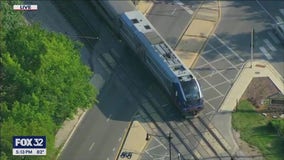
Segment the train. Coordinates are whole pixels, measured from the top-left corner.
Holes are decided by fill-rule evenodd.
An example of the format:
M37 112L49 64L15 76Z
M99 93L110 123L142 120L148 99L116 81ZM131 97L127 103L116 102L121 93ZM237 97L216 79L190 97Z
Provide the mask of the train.
M173 50L143 14L135 8L134 4L130 1L126 0L115 1L109 0L100 1L94 0L93 3L97 10L104 18L115 32L123 38L138 57L154 76L171 98L174 103L185 118L191 118L196 116L200 111L204 109L204 100L199 83L193 73L187 68L185 66Z

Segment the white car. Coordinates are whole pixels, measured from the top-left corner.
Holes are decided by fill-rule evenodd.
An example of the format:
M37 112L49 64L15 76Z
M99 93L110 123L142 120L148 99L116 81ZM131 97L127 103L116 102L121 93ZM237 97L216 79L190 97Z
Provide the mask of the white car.
M275 23L277 24L273 25L273 27L277 35L282 41L283 44L284 42L284 22L279 22L281 23Z

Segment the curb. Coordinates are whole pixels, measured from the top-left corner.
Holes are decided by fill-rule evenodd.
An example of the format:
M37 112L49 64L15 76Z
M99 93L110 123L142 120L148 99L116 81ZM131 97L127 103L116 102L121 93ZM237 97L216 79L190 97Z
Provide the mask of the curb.
M151 0L152 3L151 4L148 8L145 13L145 18L148 14L152 9L154 5L154 1Z
M56 157L55 160L58 160L59 157L66 146L71 138L73 134L77 128L84 117L87 111L84 111L80 116L77 122L73 128L71 132L68 136L68 137L61 148L60 148L59 152L58 152Z
M241 69L240 69L232 83L236 82L239 78L240 76L240 75L244 69L247 64L247 63L251 62L247 60L247 61L243 63ZM232 88L233 86L233 84L231 84L229 89L228 90L225 94L225 95L229 95L228 94ZM226 98L226 96L222 99L221 103L221 107L222 106ZM221 113L222 112L222 108L220 107L217 112Z
M207 38L206 39L206 40L203 44L199 51L198 52L197 58L196 56L193 62L190 67L191 68L195 67L196 64L199 58L200 54L204 49L208 42L209 38L210 36L211 38L212 32L213 34L216 30L218 24L220 23L221 19L221 10L222 8L220 6L220 2L221 4L220 0L218 0L218 20L217 20L215 25L214 27ZM201 7L198 9L199 10Z
M132 119L127 128L127 130L122 139L122 143L120 144L119 148L115 157L115 160L118 160L119 158L119 156L126 141L126 137L127 137L130 131L131 127L133 123L133 121Z
M204 2L201 3L201 4L196 10L193 14L192 17L185 28L182 33L180 37L179 37L177 42L176 45L171 49L175 50L179 44L181 40L185 34L185 33L189 27L192 22L194 18L194 16L195 18L197 14L201 7Z

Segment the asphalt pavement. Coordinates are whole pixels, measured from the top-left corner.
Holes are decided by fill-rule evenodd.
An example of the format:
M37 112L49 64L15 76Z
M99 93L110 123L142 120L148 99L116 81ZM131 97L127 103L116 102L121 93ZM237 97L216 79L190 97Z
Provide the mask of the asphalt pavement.
M125 128L127 128L132 116L135 112L137 108L134 107L131 101L126 98L132 96L127 96L127 91L120 82L119 80L113 79L113 81L109 82L103 90L101 94L99 99L100 103L92 109L87 112L81 123L72 136L71 140L69 142L59 158L63 160L80 159L115 159L116 153L119 148L122 138L126 131ZM128 108L127 112L125 109L125 106L133 106ZM122 119L119 121L115 120L117 119Z
M196 64L195 68L193 69L198 78L201 85L205 100L206 107L205 114L212 116L216 113L224 99L224 98L234 82L236 77L240 71L245 62L251 60L250 45L251 31L253 26L255 30L254 53L254 59L263 59L270 62L283 77L284 69L284 55L278 53L283 53L283 46L274 42L277 37L273 32L271 26L274 22L269 15L259 4L254 1L221 1L222 13L220 22L216 30L215 34L213 34L209 40L207 45L201 54L199 59ZM284 2L276 1L273 5L280 6ZM280 13L280 7L273 12Z
M205 99L206 109L202 112L210 118L217 112L224 98L228 92L241 69L243 64L250 58L250 50L249 45L251 28L254 27L256 32L255 49L254 58L265 59L272 63L281 74L284 75L283 66L283 53L283 46L277 42L277 38L272 31L271 26L277 20L284 19L281 8L282 2L276 0L273 4L278 7L274 10L271 3L258 2L222 1L222 18L217 30L210 40L196 64L194 71L201 85ZM110 49L114 49L118 54L120 59L127 60L127 52L130 52L125 45L122 45L101 19L92 10L91 6L81 1L75 1L76 5L82 12L86 20L100 36L101 40L96 43L93 51L89 51L85 48L82 49L82 58L85 63L90 65L91 69L102 76L106 83L106 87L102 90L99 98L100 103L86 114L80 125L71 138L59 159L113 159L118 148L123 135L133 115L137 109L136 103L134 103L126 88L115 77L111 76L114 71L104 62L112 59L113 54L110 54ZM180 16L183 21L187 20L190 14L180 10L181 6L177 3L171 4L161 4L167 7L157 7L152 10L156 15L160 14L158 18L163 25L158 25L157 28L168 42L173 46L183 30L186 26L185 22L174 23L173 16ZM49 1L36 2L41 10L27 14L28 20L39 22L49 30L76 35L74 30ZM172 106L165 95L155 83L150 82L155 90L153 99L159 102L159 106L168 106L164 109L173 110L172 114L178 114ZM167 152L166 148L163 144L167 144L167 140L160 140L156 142ZM189 9L194 10L194 5L188 5ZM167 23L172 23L175 27L168 27ZM143 75L139 83L143 84ZM151 22L156 20L150 18ZM169 115L170 118L176 115ZM164 14L168 16L161 16ZM146 119L145 122L150 121Z
M205 99L205 108L202 112L211 120L218 112L224 99L232 86L245 63L249 61L251 57L250 50L250 38L252 28L255 28L255 38L254 59L261 59L269 61L283 77L284 69L283 48L283 44L280 44L278 37L273 32L271 25L284 18L283 9L283 2L279 1L272 1L275 3L260 1L221 1L222 12L221 19L216 31L209 40L207 45L201 54L194 68L192 69L200 82ZM155 24L158 31L165 37L170 35L165 31L167 27L163 24L167 24L167 17L171 17L171 13L174 13L175 4L162 3L161 6L167 5L171 5L171 8L166 11L162 9L160 11L164 16L158 14L158 6L152 11L158 15L154 16L149 20ZM167 157L166 144L168 143L162 139L158 139L150 144L145 153L144 157ZM221 125L217 121L216 125L219 130L221 130L224 137L231 137L231 134L226 125ZM219 120L224 121L230 119L231 114L224 114ZM168 19L169 23L174 23L169 18ZM231 147L235 145L230 142ZM175 26L170 29L175 30Z
M137 108L133 102L128 99L132 96L127 94L127 90L123 86L114 76L111 76L113 71L106 66L102 59L104 56L109 57L110 49L118 50L118 53L126 53L127 48L125 48L111 31L102 19L98 15L93 12L93 8L88 4L83 1L75 1L75 5L82 12L83 20L94 29L90 33L96 32L99 33L100 40L96 42L93 51L84 47L81 51L82 55L81 56L84 63L90 66L90 67L96 74L101 76L105 84L101 91L98 99L99 103L92 109L87 112L66 146L58 159L66 160L79 159L113 159L115 157L123 136L134 113L136 112ZM33 12L29 12L25 14L30 23L36 22L40 23L45 29L56 32L67 33L72 39L79 40L79 37L89 35L79 35L53 4L49 1L38 1L37 4L40 10Z
M254 53L254 59L263 59L267 60L272 63L272 64L283 77L284 75L284 62L284 54L283 56L284 49L283 44L280 43L280 39L275 34L271 26L277 21L284 20L284 15L283 11L284 7L283 1L260 1L222 1L222 19L215 34L217 35L240 56L245 60L250 59L250 36L252 28L256 29L255 30L255 37L254 42L255 46ZM213 45L214 47L218 47L218 45Z
M152 24L172 48L175 48L177 44L184 32L188 26L191 18L195 10L197 9L201 2L183 2L183 5L181 5L180 1L156 1L158 2L154 2L154 5L148 14L147 17Z

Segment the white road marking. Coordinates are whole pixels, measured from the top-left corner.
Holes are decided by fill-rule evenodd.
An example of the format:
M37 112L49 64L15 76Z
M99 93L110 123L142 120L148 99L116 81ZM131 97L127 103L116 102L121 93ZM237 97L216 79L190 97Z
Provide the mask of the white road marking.
M220 58L216 59L212 61L209 62L212 63L216 62L220 60L223 60L225 58ZM200 65L199 64L198 68L206 67L208 64L204 63L206 64ZM235 55L227 55L229 56L225 56L228 58L233 56ZM213 48L212 50L214 50ZM222 54L221 53L221 55L222 55Z
M219 94L224 96L220 91L215 88L212 84L207 81L209 80L203 79L204 81L208 83L208 85L212 87L212 88L216 90L216 92L220 93ZM200 75L198 72L195 73L198 74ZM201 77L202 76L200 76L200 77Z
M224 59L222 58L218 58L217 60L217 58L214 60L209 62L212 63L219 61ZM199 68L202 67L209 65L205 63L205 64L199 66Z
M269 30L268 34L271 38L276 44L280 44L280 40L274 35L276 34L274 34L270 31Z
M163 148L167 149L167 147L165 147L165 145L159 140L155 137L152 138L155 139L162 147L163 145Z
M106 121L109 122L109 121L112 116L112 114L110 114Z
M238 68L242 68L244 64L245 63L240 63L235 66Z
M279 21L279 23L284 21L282 19L282 18L278 16L275 16L275 17L278 23Z
M176 11L176 7L172 12L171 15L174 15Z
M207 112L205 115L207 116L211 114L213 114L217 111L209 111L211 112Z
M147 154L152 158L154 157L149 153L146 151L145 150L146 154Z
M213 86L215 89L218 85L219 86L223 84L227 83L227 81L222 81L224 82L221 82ZM208 87L203 89L202 90L202 91L207 90L213 87Z
M213 98L207 99L207 101L211 101L222 97L224 96L221 95L217 96Z
M284 16L284 9L279 9L280 13Z
M211 105L205 98L204 101L204 102L208 104L215 112L216 110L216 109L213 105L212 107L212 103Z
M203 52L203 54L205 54L209 53L213 51L213 49L210 49Z
M110 69L103 60L99 57L97 60L99 61L99 62L107 72L109 75L111 72L111 70Z
M157 145L155 146L154 146L150 148L147 149L147 151L149 151L157 148L161 146L162 145Z
M174 1L175 4L182 6L184 5L184 3L178 0Z
M115 60L114 59L111 54L107 52L108 53L103 53L102 55L109 65L111 65L112 68L114 68L116 64Z
M89 149L89 151L91 151L95 143L94 141L90 146Z
M223 47L225 47L224 45L221 45L217 47L213 47L214 49L209 49L203 52L202 52L202 54L206 54L212 52L214 49L218 49ZM211 44L208 43L208 45L213 46ZM212 48L212 47L211 48Z
M122 137L121 137L118 139L119 143L122 139Z
M268 60L271 60L272 58L272 57L267 51L264 47L259 47L260 51L265 55Z
M213 70L209 76L210 77L211 77L216 74L216 70Z
M226 57L222 54L215 48L212 46L210 45L212 44L209 44L218 54L230 64L237 70L238 70L238 67L237 69L235 65L231 63L232 62L227 59L228 58L232 56L234 55L229 55ZM220 59L221 59L221 58L220 57Z
M107 159L108 160L110 160L108 156Z
M255 1L258 3L258 4L267 14L268 15L275 21L276 21L274 17L268 12L258 0Z
M221 76L222 77L228 82L230 83L230 80L223 75L219 69L215 69L217 68L215 67L210 63L203 57L201 55L201 57L205 62L209 64L209 67L210 65L212 69L213 68L216 72L220 74Z
M189 8L185 6L184 5L181 1L177 0L175 0L174 3L178 5L191 15L193 14L193 11Z
M111 150L114 152L115 151L115 147Z
M267 39L262 40L264 41L269 48L270 50L274 51L278 50L270 43L271 42Z
M222 40L215 34L212 35L215 37L216 37L216 39L220 41L225 47L226 45L226 48L230 50L234 55L238 57L238 59L242 62L244 62L244 59L242 58L232 49Z

